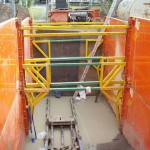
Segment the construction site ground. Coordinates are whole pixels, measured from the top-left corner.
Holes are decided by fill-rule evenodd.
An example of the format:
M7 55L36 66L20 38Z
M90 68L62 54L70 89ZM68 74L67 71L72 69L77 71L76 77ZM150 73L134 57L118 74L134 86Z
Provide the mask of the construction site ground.
M75 107L77 115L77 119L79 131L82 138L82 141L84 146L84 150L121 150L119 149L126 150L132 150L132 149L122 135L120 134L115 116L111 108L103 96L100 95L98 99L97 103L95 103L95 96L88 96L86 100L82 100L78 101L75 102ZM46 116L46 99L50 97L50 114L53 116L58 116L69 117L71 113L70 104L70 98L72 98L68 96L64 96L60 98L56 98L53 96L51 96L44 99L35 107L34 118L36 129L37 134L40 133L45 130ZM25 150L39 150L42 148L44 148L44 144L43 139L39 139L35 140L35 143L32 143L30 138L28 137L26 141ZM60 130L55 132L54 137L54 141L55 145L59 147L61 141L60 136ZM69 144L71 139L70 138L70 133L66 131L64 137L65 135L65 145Z
M10 3L5 4L7 5L0 3L0 22L6 21L7 20L13 18L13 11ZM30 15L28 10L29 9L19 5L16 5L16 17L23 19L22 20L26 18L26 17L30 17Z

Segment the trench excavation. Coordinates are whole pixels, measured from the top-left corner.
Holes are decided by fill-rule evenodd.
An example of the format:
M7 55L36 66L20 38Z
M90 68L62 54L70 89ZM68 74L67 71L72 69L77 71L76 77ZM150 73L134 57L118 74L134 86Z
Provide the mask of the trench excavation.
M118 1L114 0L106 18L102 21L103 14L98 4L98 9L93 7L93 2L88 2L89 8L82 7L79 2L75 2L83 8L73 9L68 6L65 0L63 3L56 2L57 8L65 6L68 9L58 9L53 11L50 3L46 0L47 5L43 4L44 0L40 1L40 5L31 6L29 10L32 18L26 18L29 14L27 8L15 4L15 1L4 0L0 0L0 36L0 70L1 74L0 79L0 109L1 113L0 118L0 150L14 149L15 150L45 150L49 149L54 150L77 150L75 149L84 150L132 150L132 148L136 150L150 150L150 139L150 116L149 118L150 109L149 101L150 79L149 63L150 57L150 46L149 39L150 35L149 4L148 0L124 0L119 4L116 18L111 17ZM26 1L19 0L20 5Z
M93 25L93 23L85 25L78 25L79 31L75 30L77 25L71 25L62 23L62 25L52 24L35 24L35 22L33 26L21 26L24 32L23 36L27 39L32 40L32 44L31 51L33 54L33 58L24 60L23 68L26 74L30 79L25 85L26 94L29 104L31 108L30 113L33 114L34 112L34 108L45 96L50 94L54 95L59 98L60 96L60 101L65 101L61 99L61 95L72 95L74 91L78 91L77 99L87 99L85 94L83 98L79 93L89 90L91 95L95 95L99 91L109 99L114 106L117 121L119 126L121 114L121 99L123 91L124 83L123 79L117 77L121 75L119 75L123 70L125 66L125 57L121 56L102 56L103 49L101 45L104 41L103 39L100 40L98 46L98 51L95 56L91 57L92 53L91 48L96 40L95 35L99 35L112 36L112 35L119 36L123 36L127 33L125 31L128 26L126 25L103 25L103 23ZM86 132L88 139L88 144L84 144L86 140L82 141L82 135L81 137L78 127L78 123L81 122L77 118L80 113L76 114L75 104L77 100L76 101L76 97L70 98L66 100L70 103L70 105L59 108L56 106L51 107L51 98L47 97L46 130L46 136L44 142L45 147L48 149L85 149L82 147L86 147L86 149L96 149L96 145L98 145L98 143L93 144L89 141L89 137L87 131ZM87 77L86 81L77 81L81 76L81 70L83 70L84 66L91 66L89 72L90 72L89 77ZM68 108L70 107L70 110L67 116L62 116L63 112L59 113L59 115L54 114L53 116L50 112L54 109L63 109ZM106 28L114 30L118 29L118 31L104 32L93 32L97 26L98 29L102 28ZM65 137L66 131L69 132L70 130L70 140L66 140ZM104 74L104 70L109 68L108 74ZM80 30L90 28L90 32L89 30L83 31ZM113 98L109 94L113 92ZM93 79L93 73L94 75L95 81ZM67 145L66 142L71 141ZM85 48L84 52L82 48ZM69 30L68 32L67 27Z

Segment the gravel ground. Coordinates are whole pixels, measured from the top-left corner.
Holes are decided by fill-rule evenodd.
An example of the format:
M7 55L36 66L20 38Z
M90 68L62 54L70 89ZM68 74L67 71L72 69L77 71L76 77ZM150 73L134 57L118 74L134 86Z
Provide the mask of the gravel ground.
M11 8L12 7L9 7L10 4L5 5L1 3L0 4L0 22L2 22L7 20L13 17L13 12ZM22 20L25 19L25 18L30 16L28 9L22 6L18 5L16 7L16 17L22 18Z

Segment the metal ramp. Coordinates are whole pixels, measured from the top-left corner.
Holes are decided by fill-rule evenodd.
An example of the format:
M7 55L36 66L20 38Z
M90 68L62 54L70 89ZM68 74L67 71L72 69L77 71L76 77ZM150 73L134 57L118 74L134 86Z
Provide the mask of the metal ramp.
M76 117L75 110L71 99L70 102L70 107L73 108L72 111L72 113L70 117L56 116L51 116L50 111L50 100L48 97L47 102L47 112L46 116L47 120L46 125L47 137L46 135L44 142L45 140L45 147L49 150L78 150L82 149L81 141L81 136L79 134L79 130L78 132ZM55 143L53 142L56 140L54 135L56 130L58 131L59 129L60 133L60 144L61 142L60 148L56 147ZM71 142L70 145L65 145L65 134L66 128L69 132L70 131Z

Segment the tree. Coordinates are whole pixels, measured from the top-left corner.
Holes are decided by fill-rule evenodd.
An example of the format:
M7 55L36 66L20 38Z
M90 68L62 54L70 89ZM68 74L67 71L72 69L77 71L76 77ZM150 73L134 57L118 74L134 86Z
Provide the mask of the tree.
M100 0L103 11L105 15L107 15L108 11L106 7L106 4L107 0Z
M19 0L20 3L22 3L23 6L29 7L33 4L34 0ZM20 1L21 1L22 2L20 2Z
M104 15L108 15L107 14L109 10L108 4L112 4L113 0L100 0L103 11ZM116 4L115 10L113 16L117 15L116 14L116 11L118 7L118 6L122 0L118 0L117 2L117 6Z

